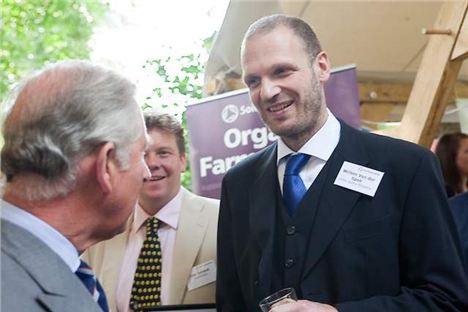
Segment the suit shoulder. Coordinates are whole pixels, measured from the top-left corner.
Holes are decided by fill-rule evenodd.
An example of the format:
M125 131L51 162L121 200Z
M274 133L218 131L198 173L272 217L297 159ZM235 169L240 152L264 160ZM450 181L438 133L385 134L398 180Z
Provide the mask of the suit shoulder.
M185 195L190 202L195 202L200 205L204 205L205 209L209 209L211 211L217 212L219 209L219 203L220 203L219 199L215 199L207 197L201 196L191 192L188 190L184 188Z
M357 143L365 147L369 153L376 153L381 156L383 155L389 158L397 158L401 161L404 158L412 158L412 159L424 157L436 158L434 154L428 149L424 147L408 141L377 134L357 130L346 126L350 131L356 142Z
M18 263L17 259L6 253L2 250L1 254L2 268L1 272L2 278L2 283L9 286L7 287L2 287L1 298L1 310L12 311L21 309L24 311L36 311L38 303L36 301L37 296L42 293L42 289L32 277L28 269Z
M378 134L361 131L354 129L354 131L360 135L362 139L370 143L372 143L379 147L390 145L393 148L399 148L404 149L409 151L420 152L424 153L429 151L428 149L414 143L405 140Z
M466 193L462 193L450 198L449 200L449 204L450 204L453 210L457 212L457 214L466 215L466 220L468 220L468 192L464 192Z
M204 204L205 208L209 209L213 211L218 211L220 202L219 199L215 199L196 195L198 199L199 202Z
M276 156L276 144L271 144L263 149L254 153L243 159L232 167L226 172L225 177L229 178L231 176L236 176L240 175L242 176L247 174L248 175L253 172L271 158Z

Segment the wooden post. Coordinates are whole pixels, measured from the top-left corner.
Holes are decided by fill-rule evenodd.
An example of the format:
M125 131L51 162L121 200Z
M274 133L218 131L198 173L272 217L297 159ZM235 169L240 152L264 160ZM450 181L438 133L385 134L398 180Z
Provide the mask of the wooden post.
M458 58L466 59L468 56L468 9L466 9L465 13L465 17L459 33L457 41L455 45L454 50L452 54L452 60L454 60Z
M400 138L429 147L433 140L438 129L450 95L452 92L464 58L468 57L468 0L466 1L453 1L445 2L441 8L433 29L438 30L444 30L444 33L432 34L426 47L407 105L401 124L399 128L380 131L379 133Z

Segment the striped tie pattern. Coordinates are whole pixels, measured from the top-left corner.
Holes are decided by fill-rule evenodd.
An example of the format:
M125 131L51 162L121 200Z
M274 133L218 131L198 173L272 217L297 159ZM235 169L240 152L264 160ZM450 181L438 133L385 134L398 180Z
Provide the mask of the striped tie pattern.
M159 226L159 222L155 217L147 218L146 225L146 238L140 251L131 294L130 302L130 306L135 312L139 311L160 305L161 279L161 250L159 238L157 232Z
M80 265L75 273L79 278L91 294L93 298L98 304L104 312L108 312L109 310L107 300L103 289L90 266L82 260L80 260Z

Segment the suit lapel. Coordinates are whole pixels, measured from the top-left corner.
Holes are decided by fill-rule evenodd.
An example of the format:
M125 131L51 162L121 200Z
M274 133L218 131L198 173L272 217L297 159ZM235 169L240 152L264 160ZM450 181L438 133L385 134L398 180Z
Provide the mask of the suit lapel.
M22 228L9 222L2 220L2 249L13 257L19 264L25 268L34 280L43 287L46 292L65 297L68 284L65 279L55 279L54 276L61 272L73 273L66 265L60 257L55 253L44 243L41 240Z
M173 255L174 263L172 270L172 277L169 295L168 304L181 304L183 296L184 296L191 272L196 260L197 255L202 244L207 228L209 219L206 215L207 211L204 207L203 203L198 202L194 196L184 189L183 192L182 204Z
M39 239L22 228L8 222L2 220L2 249L18 262L41 287L44 293L38 295L38 299L52 311L71 311L70 306L79 306L87 311L99 311L99 308L81 282L70 269L61 258ZM55 277L60 275L60 279Z
M344 161L348 161L356 164L365 165L368 163L368 157L366 153L362 148L356 136L353 132L356 130L350 128L342 123L340 140L327 165L329 165L328 172L325 183L319 203L314 225L311 231L303 277L307 276L321 257L351 212L357 200L362 195L358 192L353 191L333 184L338 173Z
M260 248L261 256L258 269L259 285L260 296L265 296L270 292L273 248L273 242L275 227L276 201L275 191L277 188L276 144L273 144L265 150L265 154L260 157L258 173L259 178L254 182L253 187L250 191L250 217L251 223L249 226Z
M41 293L43 294L39 294L37 300L40 302L51 311L58 311L56 312L65 311L70 311L75 308L83 311L98 312L102 312L98 305L92 301L81 301L77 300L77 296L60 296L49 294Z
M43 293L38 295L37 300L40 302L50 310L48 311L67 311L70 307L69 308L70 303L69 298L63 296L59 296L52 294L47 294Z

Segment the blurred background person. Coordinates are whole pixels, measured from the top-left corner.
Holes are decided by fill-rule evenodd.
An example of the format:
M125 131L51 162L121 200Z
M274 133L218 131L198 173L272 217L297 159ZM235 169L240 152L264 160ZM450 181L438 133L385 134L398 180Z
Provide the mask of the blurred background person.
M440 138L436 147L435 152L440 161L443 173L448 198L449 197L468 191L468 135L459 132L457 133L444 134Z
M143 179L150 176L142 155L147 145L142 113L134 98L136 88L127 79L111 71L84 61L65 61L51 65L31 76L10 95L12 106L8 113L3 127L4 143L1 153L1 170L6 179L4 195L1 201L1 311L29 311L108 311L105 294L88 266L78 256L90 246L102 240L108 239L124 230L126 221L133 210Z
M93 266L108 295L111 309L121 312L136 311L160 305L207 303L215 303L216 251L216 236L219 201L212 199L198 196L181 187L181 174L186 168L185 142L181 125L172 115L150 112L144 115L146 126L150 141L145 157L146 162L151 172L151 177L144 182L135 211L128 221L126 231L113 239L99 244L88 250L85 256ZM191 276L192 270L200 273ZM144 295L139 297L138 291ZM149 239L151 244L145 244ZM142 278L145 273L148 278Z

